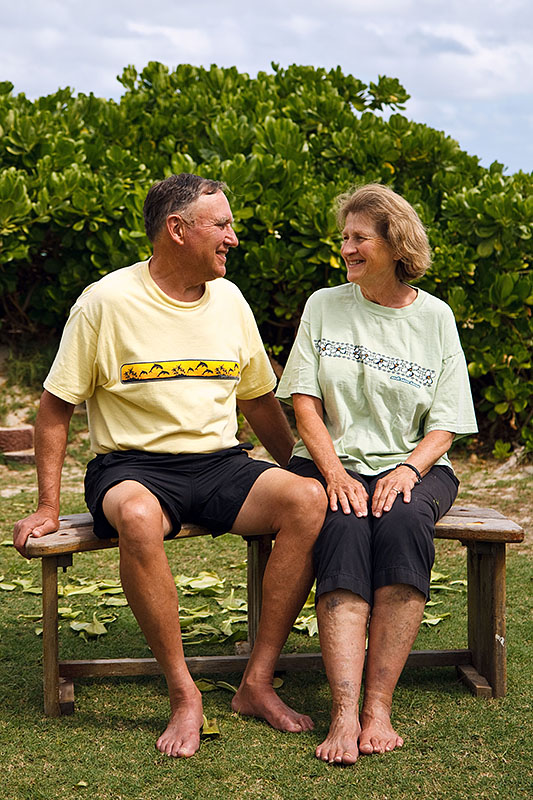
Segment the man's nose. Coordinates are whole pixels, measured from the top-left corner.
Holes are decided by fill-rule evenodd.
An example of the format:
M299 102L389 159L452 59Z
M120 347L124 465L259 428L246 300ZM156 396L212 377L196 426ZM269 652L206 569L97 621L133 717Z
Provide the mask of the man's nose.
M233 229L234 228L229 228L228 231L226 238L226 241L229 247L237 247L239 243L238 237Z

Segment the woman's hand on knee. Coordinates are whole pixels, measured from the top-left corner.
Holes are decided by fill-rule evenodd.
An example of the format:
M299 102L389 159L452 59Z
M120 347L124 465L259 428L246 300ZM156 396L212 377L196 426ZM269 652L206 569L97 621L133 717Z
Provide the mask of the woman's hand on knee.
M408 504L411 500L411 495L412 489L417 482L416 475L407 468L398 467L377 481L372 500L372 514L376 517L380 517L382 513L390 510L400 495L403 495L403 502Z
M343 474L327 479L327 492L329 500L329 505L332 511L338 511L339 505L344 514L350 514L352 510L359 517L367 516L368 512L368 493L361 483L353 478L343 470Z

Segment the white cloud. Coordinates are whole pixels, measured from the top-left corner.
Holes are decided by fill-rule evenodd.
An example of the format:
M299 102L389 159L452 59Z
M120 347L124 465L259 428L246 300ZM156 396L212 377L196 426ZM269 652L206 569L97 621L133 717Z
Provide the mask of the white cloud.
M130 21L126 25L128 30L152 41L156 41L159 47L163 45L165 39L179 54L184 53L186 60L191 57L201 60L213 50L211 39L207 33L200 28L179 28L134 22Z
M293 15L286 19L281 19L281 27L286 29L302 37L307 37L319 31L323 24L322 22L309 16L297 15Z
M368 83L383 74L398 78L412 97L405 112L410 117L448 132L465 147L489 160L511 161L511 169L533 168L533 142L530 110L533 106L533 3L529 0L330 0L271 0L267 4L245 0L198 0L194 2L121 0L19 0L2 8L2 47L0 51L0 80L12 80L16 89L34 97L55 91L59 86L71 85L75 90L117 97L123 92L115 77L129 63L141 70L149 60L159 60L173 68L179 63L233 65L253 75L259 70L269 70L272 60L284 66L294 63L340 68Z

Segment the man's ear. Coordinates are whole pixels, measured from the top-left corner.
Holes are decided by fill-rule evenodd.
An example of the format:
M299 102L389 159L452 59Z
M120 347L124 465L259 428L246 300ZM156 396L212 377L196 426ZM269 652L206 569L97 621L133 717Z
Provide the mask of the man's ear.
M167 231L172 239L174 241L182 245L184 240L185 225L184 221L179 214L170 214L166 219L166 225Z

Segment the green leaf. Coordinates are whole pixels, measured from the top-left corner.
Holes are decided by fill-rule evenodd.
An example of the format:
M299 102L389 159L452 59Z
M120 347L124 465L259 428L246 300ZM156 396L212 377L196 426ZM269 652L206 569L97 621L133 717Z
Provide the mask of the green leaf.
M216 687L225 689L235 694L237 693L237 687L225 681L216 681Z
M483 258L489 257L493 253L494 247L494 237L489 239L484 239L477 244L477 249L476 251L479 256Z
M299 616L292 627L298 630L307 631L308 635L311 637L318 633L318 625L316 615L312 614L307 616Z
M220 736L220 730L216 718L209 719L203 714L203 725L201 731L201 736L206 737L216 737Z
M13 583L0 583L0 590L5 591L12 591L16 589L16 585Z
M233 610L244 609L247 605L246 600L235 597L235 592L234 588L232 588L229 595L225 598L216 600L217 604L223 608L229 610Z
M76 611L72 611L72 608L63 607L58 609L58 614L61 618L66 619L70 619L74 620L82 614L81 610Z
M99 621L95 614L93 614L92 622L71 622L70 625L71 629L81 634L85 634L91 637L95 637L107 634L107 629L103 623Z
M128 602L126 598L110 597L103 600L99 601L98 605L105 607L121 607L128 606Z
M438 624L445 618L449 617L450 613L447 612L442 614L439 616L434 616L424 611L424 617L421 623L430 626L434 626Z
M215 691L216 687L214 682L210 680L201 678L194 681L195 684L199 691L203 693L208 692Z
M80 587L77 587L71 584L67 584L67 585L63 587L63 596L68 597L75 595L96 594L98 591L98 584L92 584Z
M430 583L439 582L441 582L448 579L449 577L450 576L440 573L439 573L431 569Z
M176 576L175 581L177 586L183 590L188 594L197 594L214 595L222 593L224 586L224 580L219 577L216 573L212 572L202 571L196 576L191 577L182 575Z

